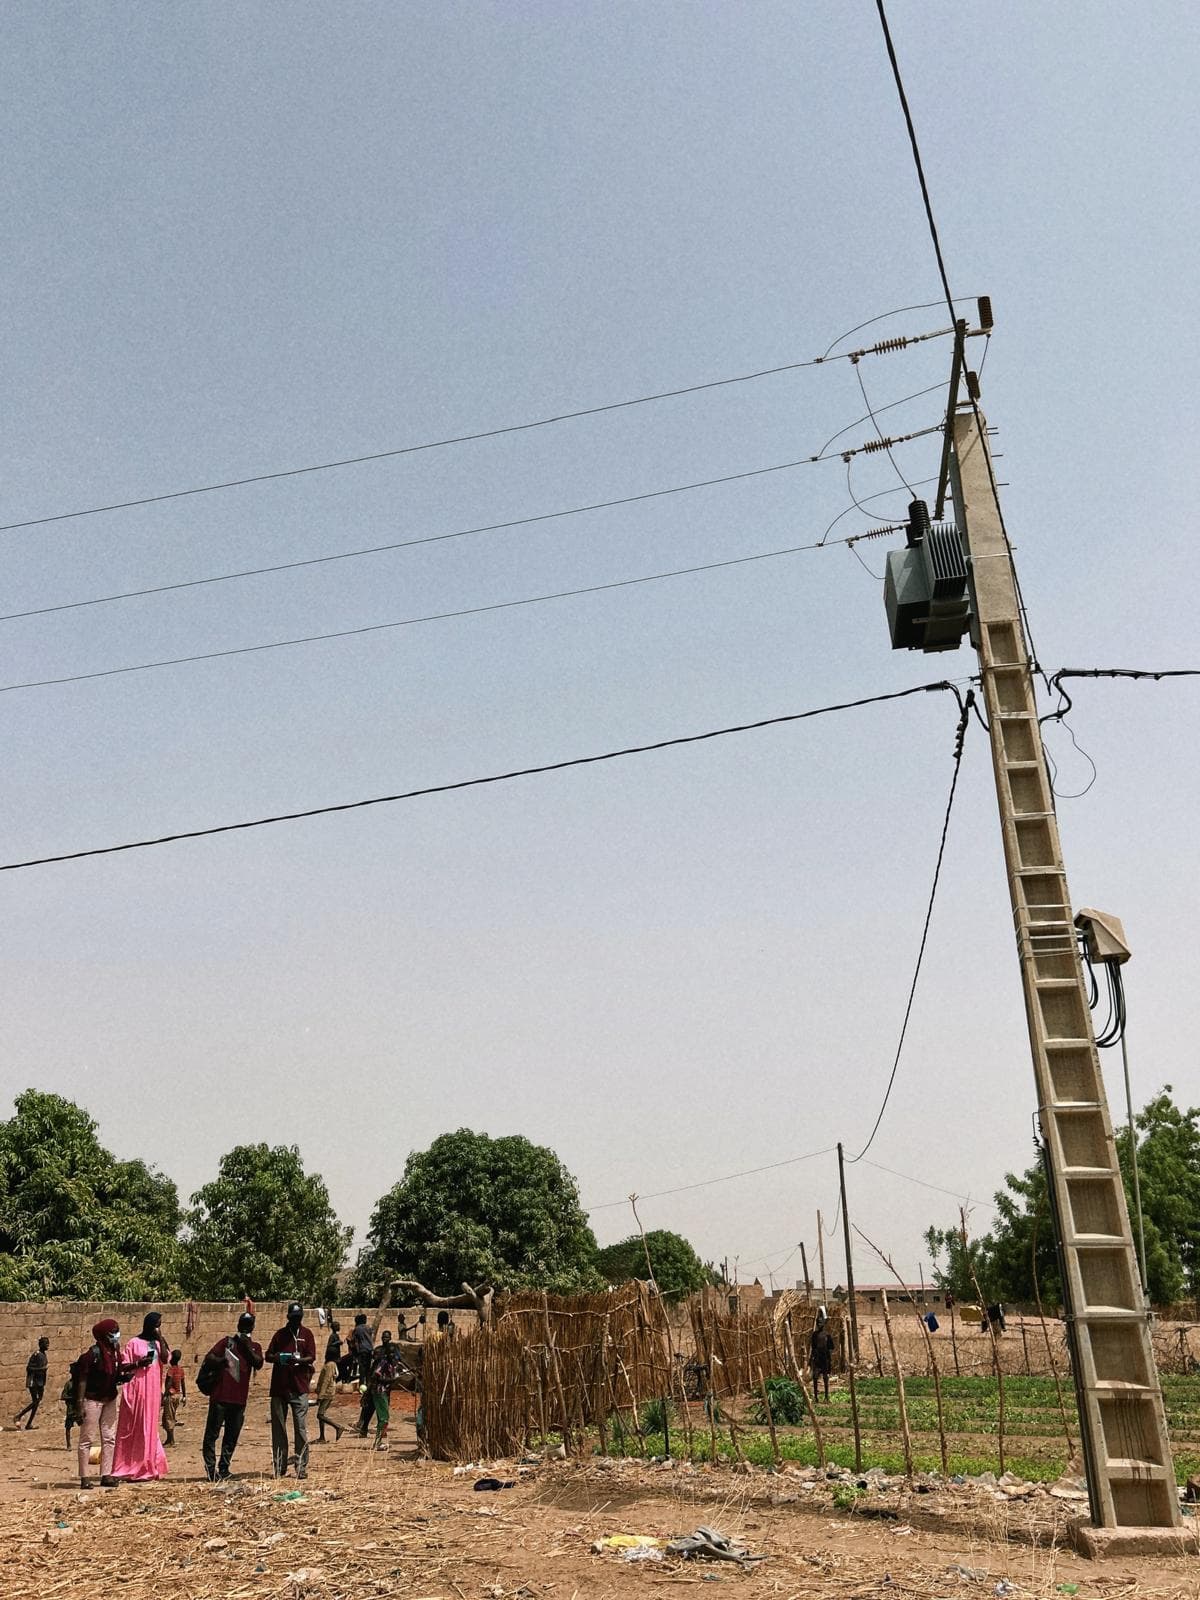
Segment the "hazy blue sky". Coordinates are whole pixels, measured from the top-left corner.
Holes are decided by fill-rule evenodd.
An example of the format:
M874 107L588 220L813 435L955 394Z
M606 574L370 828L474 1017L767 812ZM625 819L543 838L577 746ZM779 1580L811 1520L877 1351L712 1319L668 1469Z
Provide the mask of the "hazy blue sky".
M887 63L870 0L785 4L72 4L11 1L3 15L3 523L456 434L806 358L866 317L938 297L938 282ZM628 1208L610 1203L867 1136L887 1075L915 954L951 766L954 705L935 695L658 755L366 812L3 877L2 1089L55 1088L84 1101L119 1154L147 1156L191 1192L235 1139L296 1143L360 1230L410 1150L459 1125L551 1143L578 1177L602 1242L629 1232ZM1200 666L1197 612L1196 7L894 2L891 12L957 295L992 294L998 324L983 383L1036 642L1044 665ZM5 860L461 778L806 708L974 670L974 658L892 655L878 584L843 547L634 588L306 647L0 696ZM5 612L468 527L795 460L864 413L853 370L845 363L446 450L3 534ZM381 556L0 624L0 684L511 600L805 542L852 503L837 460L720 488ZM1032 1083L985 738L973 727L908 1054L872 1158L925 1181L983 1198L1031 1154ZM1121 914L1137 953L1127 976L1134 1089L1196 1099L1196 687L1081 685L1073 725L1100 779L1060 813L1074 900ZM835 1163L826 1158L645 1203L643 1218L765 1277L835 1209ZM923 1228L957 1203L863 1165L852 1175L855 1219L915 1270ZM862 366L872 403L885 404L945 379L946 340ZM886 458L856 459L850 488L892 518L907 501ZM938 438L897 452L910 480L937 472ZM933 394L888 414L896 432L938 421ZM1055 729L1063 788L1082 788L1087 766ZM879 335L941 327L937 307L880 324Z

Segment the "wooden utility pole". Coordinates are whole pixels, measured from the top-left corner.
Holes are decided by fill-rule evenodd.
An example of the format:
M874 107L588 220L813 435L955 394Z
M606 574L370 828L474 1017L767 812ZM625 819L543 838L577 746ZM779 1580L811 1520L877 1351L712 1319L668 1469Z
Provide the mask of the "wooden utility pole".
M827 1305L827 1294L824 1243L824 1234L821 1210L817 1210L817 1221L821 1303Z
M975 606L972 640L978 649L1033 1062L1052 1216L1060 1246L1064 1299L1093 1524L1099 1528L1177 1528L1180 1517L1164 1408L1083 974L1034 694L1032 662L1021 619L1013 558L1002 524L983 421L976 406L961 412L950 408L950 474L958 525L971 561Z
M807 1264L806 1250L802 1240L799 1246L802 1260L802 1269L806 1302L811 1301L811 1289L812 1285Z
M844 1245L847 1279L847 1290L851 1335L851 1359L856 1362L859 1357L859 1343L850 1235L850 1228L846 1198L843 1147L840 1141L837 1146L840 1193L840 1206L843 1222Z

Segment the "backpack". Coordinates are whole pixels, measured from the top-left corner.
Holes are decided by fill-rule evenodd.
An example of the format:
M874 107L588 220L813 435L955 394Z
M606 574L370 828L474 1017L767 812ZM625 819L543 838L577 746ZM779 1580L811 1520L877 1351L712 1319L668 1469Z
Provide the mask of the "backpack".
M214 1356L211 1352L205 1356L198 1370L195 1381L196 1388L204 1396L211 1397L215 1392L227 1370L226 1355L233 1341L227 1337L224 1349L220 1355Z

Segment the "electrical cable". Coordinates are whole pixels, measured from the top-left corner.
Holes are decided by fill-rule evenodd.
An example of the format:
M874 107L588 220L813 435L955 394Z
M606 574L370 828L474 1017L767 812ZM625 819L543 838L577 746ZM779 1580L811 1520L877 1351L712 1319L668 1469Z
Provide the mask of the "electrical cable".
M834 548L845 540L827 544L815 542L602 583L541 594L321 633L149 661L38 680L30 680L0 684L0 694L11 693L96 680L338 640L525 607L648 584L706 572L721 570L824 548Z
M864 1164L903 1180L974 1206L981 1205L989 1209L996 1210L995 1206L988 1202L977 1199L912 1176L864 1157Z
M955 300L952 294L918 140L884 5L884 0L876 0L876 7L892 72L908 135L910 147L945 300L952 320L956 319ZM1013 563L1013 573L1015 589L1031 657L1032 669L1045 679L1045 674L1040 668L1018 575ZM1011 559L1012 547L1005 523L990 453L984 443L984 457L1002 536ZM984 440L984 425L977 399L968 387L968 396L979 437Z
M412 547L507 530L630 505L794 469L835 457L824 457L832 439L816 455L749 471L654 490L503 521L343 552L339 552L175 582L0 614L0 623L69 610L121 602L132 599L381 554Z
M862 376L860 363L856 361L852 364L868 415L879 439L883 441L885 437L877 419L876 413L871 405ZM915 498L912 487L900 469L889 446L885 446L887 456L897 476L911 498Z
M831 1153L834 1147L827 1147L822 1149L763 1165L698 1181L649 1194L638 1193L638 1200L651 1200L691 1191L800 1163ZM584 1206L589 1212L629 1205L629 1201L627 1196L623 1200Z
M950 680L941 680L849 701L710 730L553 762L353 801L325 805L243 821L188 830L106 846L102 846L0 864L0 871L16 871L50 864L124 852L339 813L514 780L712 740L722 737L800 721L815 717L940 691L958 692Z
M846 516L856 509L861 509L874 500L891 496L901 492L897 489L888 489L863 497L862 501L855 500L834 518L825 531L820 543L824 544L833 528ZM937 481L936 475L922 480L916 480L914 487L919 488Z
M942 827L932 883L912 979L891 1071L882 1101L869 1137L857 1155L845 1159L851 1166L862 1159L873 1143L888 1105L896 1077L916 994L938 889L950 822L960 773L966 732L969 725L971 705L974 699L974 690L968 690L965 701L960 700L961 710L956 734L953 771Z
M262 483L360 465L543 428L570 421L744 383L862 355L879 354L954 333L953 327L884 343L886 348L823 356L598 405L414 444L335 460L215 482L0 525L0 533L140 507Z
M875 422L875 415L904 405L935 392L945 392L945 382L939 382L875 408L874 414L870 409L863 415L841 428L825 442L818 453L823 458L833 445L845 434L860 426L865 422ZM875 424L877 436L879 436L878 424Z

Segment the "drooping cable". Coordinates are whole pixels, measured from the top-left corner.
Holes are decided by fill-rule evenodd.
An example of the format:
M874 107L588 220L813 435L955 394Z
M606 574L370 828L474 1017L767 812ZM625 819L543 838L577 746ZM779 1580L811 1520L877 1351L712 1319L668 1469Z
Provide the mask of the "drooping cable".
M640 1200L650 1200L687 1192L805 1162L833 1152L832 1146L774 1162L705 1179L648 1194L637 1193ZM590 1205L584 1208L590 1212L627 1205L629 1201L627 1196L623 1200Z
M188 840L358 810L570 769L707 741L932 692L945 691L957 694L956 686L947 679L849 701L705 731L553 762L352 801L318 806L231 823L174 832L113 845L94 847L0 864L0 871L15 871L57 863L133 851Z
M974 691L969 689L961 703L961 711L956 733L952 777L944 815L931 887L917 955L894 1058L884 1095L868 1139L858 1154L846 1158L847 1164L853 1164L863 1159L873 1143L885 1114L895 1082L916 995L938 890L951 817L961 768L966 732L969 724Z

